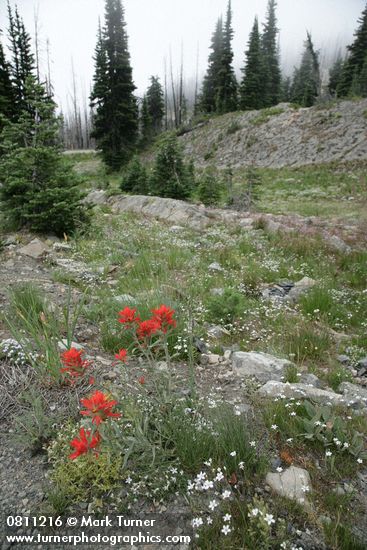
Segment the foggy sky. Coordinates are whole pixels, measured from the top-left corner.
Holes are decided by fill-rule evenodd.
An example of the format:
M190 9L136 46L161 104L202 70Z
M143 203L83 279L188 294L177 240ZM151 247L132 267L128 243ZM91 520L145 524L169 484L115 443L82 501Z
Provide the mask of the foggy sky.
M148 85L150 75L157 75L163 78L163 58L168 58L171 47L175 73L178 69L182 42L183 48L185 75L187 80L195 78L197 49L199 48L199 76L205 72L211 36L219 14L225 15L227 0L124 0L125 13L136 93L141 96ZM34 12L38 11L40 26L42 73L46 75L46 38L50 40L52 64L51 68L52 78L56 91L56 100L66 109L70 102L71 82L71 57L74 64L80 90L88 95L93 73L93 57L99 16L103 20L105 0L10 0L13 6L16 2L30 34L34 35ZM316 48L328 53L326 62L330 61L330 53L337 46L343 48L352 41L357 22L366 4L366 0L278 0L277 16L280 33L281 63L288 74L298 62L307 30L311 31ZM266 10L267 0L232 0L234 36L233 47L235 54L234 64L237 71L243 66L244 54L255 14L263 23ZM0 0L0 28L7 29L6 10L6 0Z

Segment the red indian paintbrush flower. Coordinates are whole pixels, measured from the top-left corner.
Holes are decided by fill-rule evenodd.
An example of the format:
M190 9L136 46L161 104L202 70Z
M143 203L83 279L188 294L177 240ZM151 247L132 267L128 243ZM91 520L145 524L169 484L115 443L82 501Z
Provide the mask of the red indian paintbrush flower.
M137 331L137 335L139 339L144 339L150 337L155 334L159 331L161 330L161 324L159 320L154 318L144 321L140 322Z
M97 432L92 436L91 431L81 428L79 432L79 437L74 438L71 442L70 445L75 448L75 452L69 455L69 459L74 459L81 455L86 453L91 450L97 455L96 447L100 444L101 439L99 433Z
M127 350L125 349L120 349L118 353L114 355L118 362L119 361L123 363L125 363L127 360Z
M86 410L81 411L81 415L92 417L92 422L98 426L105 420L109 417L117 418L121 416L121 414L112 412L112 408L118 403L114 400L110 400L108 396L101 391L97 390L88 398L81 399L82 404Z
M63 372L67 372L72 379L85 375L85 371L91 362L83 359L84 350L78 350L75 348L71 348L61 354L61 360L65 367L60 369L62 373Z
M167 306L163 304L157 309L152 309L153 318L160 322L162 331L167 333L169 326L176 327L176 321L173 317L175 311Z
M119 322L123 324L132 324L140 321L140 319L139 315L135 315L137 310L136 309L132 309L128 307L126 307L118 313L119 317Z

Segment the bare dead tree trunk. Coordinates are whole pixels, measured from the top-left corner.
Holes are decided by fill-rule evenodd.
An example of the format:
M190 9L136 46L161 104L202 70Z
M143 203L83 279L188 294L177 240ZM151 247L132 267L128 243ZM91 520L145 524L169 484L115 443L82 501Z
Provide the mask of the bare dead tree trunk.
M181 42L181 59L180 68L179 89L179 97L178 116L178 126L181 126L182 122L183 102L183 45Z
M40 71L39 50L39 9L38 5L34 10L34 24L35 46L36 68L37 82L40 83Z
M177 103L175 87L173 75L172 58L171 47L170 49L170 68L171 84L173 100L174 116L174 122L176 129L178 126L178 114Z
M164 58L164 91L165 111L165 129L167 132L168 128L168 99L167 80L167 67L166 58Z

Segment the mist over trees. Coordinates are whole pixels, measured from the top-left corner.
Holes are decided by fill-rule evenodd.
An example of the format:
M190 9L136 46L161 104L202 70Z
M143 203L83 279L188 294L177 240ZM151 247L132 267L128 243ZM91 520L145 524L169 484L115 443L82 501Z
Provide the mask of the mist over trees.
M314 43L310 32L306 32L304 47L299 63L290 75L282 74L279 44L279 27L276 0L268 0L264 22L255 17L249 38L244 37L241 71L237 76L233 61L233 10L229 0L224 16L219 14L212 34L205 77L200 83L198 65L195 75L186 75L182 44L181 59L177 68L173 66L171 53L164 61L165 70L161 80L158 75L151 76L145 92L137 98L128 44L127 30L122 0L105 0L105 18L98 26L94 59L94 75L91 90L79 80L71 60L70 91L67 104L62 110L63 125L60 130L60 139L66 149L81 149L96 147L102 152L103 159L111 169L118 169L129 161L140 148L148 146L162 131L175 129L182 132L195 116L220 114L240 110L260 109L273 106L282 101L291 101L305 107L313 106L319 99L367 96L367 6L362 12L353 40L345 52L335 52L334 63L330 66L328 80L320 70L322 54ZM53 96L50 68L49 40L47 44L47 75L43 80L40 75L39 32L38 19L35 15L35 38L34 45L17 8L13 9L8 4L8 26L0 35L0 113L3 117L0 123L0 131L5 120L15 120L24 109L30 108L26 96L26 81L31 74L42 85L47 96Z

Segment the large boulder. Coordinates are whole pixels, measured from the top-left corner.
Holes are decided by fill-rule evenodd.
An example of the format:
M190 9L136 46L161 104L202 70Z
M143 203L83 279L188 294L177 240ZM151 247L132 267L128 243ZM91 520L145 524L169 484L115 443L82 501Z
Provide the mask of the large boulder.
M35 238L28 244L24 246L19 249L19 253L37 260L41 259L50 253L50 249L48 245L39 239Z
M311 482L309 474L307 470L293 466L291 466L281 473L268 473L266 477L266 482L274 492L283 497L286 497L290 499L295 500L300 503L306 503L306 494L311 491Z
M287 367L292 366L291 362L285 359L280 359L269 354L258 352L243 352L239 351L232 354L232 367L235 374L241 377L254 377L261 382L266 382L270 380L280 380L284 374Z

